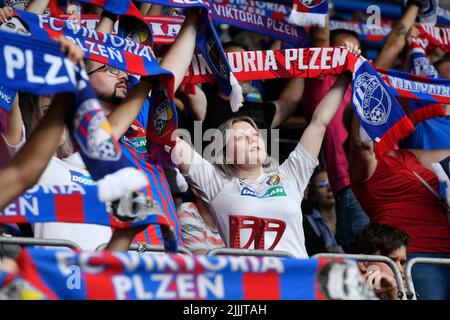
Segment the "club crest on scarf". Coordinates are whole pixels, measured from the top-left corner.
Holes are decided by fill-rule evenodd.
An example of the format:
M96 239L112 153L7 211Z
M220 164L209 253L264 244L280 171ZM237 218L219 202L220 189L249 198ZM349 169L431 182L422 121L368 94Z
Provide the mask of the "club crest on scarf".
M112 131L97 99L88 99L81 104L75 115L74 124L82 130L76 131L75 138L86 155L94 159L109 161L115 161L119 159L121 155L120 149L117 142L112 137Z
M301 1L306 7L311 8L315 7L323 3L325 1L323 0L301 0Z
M153 123L157 134L160 136L162 136L169 132L171 132L171 130L165 130L169 128L168 127L169 121L170 123L173 118L173 113L169 100L165 100L158 104L158 105L155 109L152 116Z
M214 62L211 65L220 76L224 79L228 79L228 70L224 60L222 58L219 52L216 44L213 38L212 38L207 41L206 46L208 54L209 59ZM218 65L220 70L216 70Z
M377 77L366 72L365 72L357 76L353 92L354 97L353 101L362 120L371 125L381 125L385 123L389 116L391 108L391 99L388 93Z
M152 35L147 24L133 17L127 16L122 16L120 19L118 29L118 36L127 40L129 40L142 45L151 46L153 42Z

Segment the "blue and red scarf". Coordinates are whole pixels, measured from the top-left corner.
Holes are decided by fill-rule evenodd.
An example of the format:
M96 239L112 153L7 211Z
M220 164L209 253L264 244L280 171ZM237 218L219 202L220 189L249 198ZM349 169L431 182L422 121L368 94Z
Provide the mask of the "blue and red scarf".
M353 90L358 93L353 95L353 104L362 126L375 143L375 153L380 155L393 148L400 140L408 135L414 128L410 121L405 115L396 98L400 93L396 90L388 87L376 70L362 57L357 59L342 48L296 48L298 49L273 50L246 52L234 52L228 54L228 59L234 73L239 80L244 81L278 78L311 78L337 75L348 70L353 73ZM189 73L184 79L185 83L210 82L214 80L211 76L207 74L207 69L201 65L202 58L194 57ZM409 91L403 90L410 95ZM408 90L417 91L412 88ZM360 105L357 110L356 105Z
M161 5L168 7L191 8L195 7L203 9L201 14L199 31L197 38L197 48L203 55L216 80L223 90L223 91L230 99L230 105L233 111L237 111L242 105L243 97L241 88L233 74L227 60L221 44L213 24L211 16L209 13L210 5L208 0L191 0L187 1L171 0L139 0L139 2L143 2Z
M74 65L61 52L58 44L47 39L37 36L24 36L1 31L0 46L3 53L0 57L0 84L12 90L21 90L43 95L47 95L62 92L73 92L75 96L74 103L71 107L71 115L67 120L68 127L72 138L93 178L99 182L99 196L102 201L107 201L119 198L128 192L137 190L145 186L147 182L140 172L132 167L123 155L119 146L111 132L110 126L98 101L91 87L85 70ZM121 190L118 194L111 191L119 181L124 174L132 176L133 182Z
M166 7L189 8L195 7L198 8L203 8L202 12L201 23L197 40L197 47L203 54L209 66L225 94L230 97L230 104L233 111L237 111L242 105L243 98L242 91L229 66L213 24L209 11L210 5L208 0L191 0L187 1L171 0L141 0L137 1L161 5ZM132 5L131 0L107 0L102 6L111 13L122 14L128 10ZM97 2L104 2L95 0L83 0L83 2L95 4Z
M289 22L295 25L304 26L319 26L324 27L326 22L326 16L328 13L328 0L293 0L293 4L291 13L289 17Z
M4 291L11 287L15 281L24 281L27 285L15 296L9 298L24 299L63 299L92 300L96 299L109 300L176 300L180 299L221 300L288 300L373 299L373 294L363 287L358 277L359 273L355 262L326 259L283 259L271 257L198 256L170 255L138 255L130 253L98 252L87 252L77 253L65 251L36 249L27 249L20 253L18 259L19 271L17 275L4 273L0 273L0 284L4 285Z
M395 97L396 93L392 88L388 87L381 77L365 58L361 57L354 63L352 89L352 102L355 113L362 127L374 143L374 150L376 155L379 156L394 148L396 144L414 130L414 126L404 112L401 106Z
M449 33L442 29L419 25L420 36L416 39L412 39L410 47L410 72L413 74L430 78L438 78L438 72L429 59L427 55L438 47L442 49L446 52L450 51L450 48L448 39ZM423 99L422 101L411 101L409 106L412 122L417 123L437 117L442 117L446 115L445 108L443 105L432 100ZM450 83L450 79L446 81Z

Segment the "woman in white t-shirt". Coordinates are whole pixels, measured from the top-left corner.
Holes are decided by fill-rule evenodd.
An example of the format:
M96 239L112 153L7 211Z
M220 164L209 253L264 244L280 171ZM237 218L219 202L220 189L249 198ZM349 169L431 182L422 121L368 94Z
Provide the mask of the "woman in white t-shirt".
M202 198L209 204L211 211L219 226L222 237L228 247L285 251L299 258L308 258L305 246L302 225L301 203L304 191L313 172L318 163L317 158L327 126L334 116L344 96L351 79L350 72L339 75L335 84L320 103L294 151L289 155L288 159L275 170L271 168L265 145L253 120L246 117L230 119L219 127L220 135L216 136L219 145L211 163L205 160L180 138L172 153L172 159L180 165L180 170L190 184L198 190ZM345 47L354 54L360 54L358 47L348 42Z

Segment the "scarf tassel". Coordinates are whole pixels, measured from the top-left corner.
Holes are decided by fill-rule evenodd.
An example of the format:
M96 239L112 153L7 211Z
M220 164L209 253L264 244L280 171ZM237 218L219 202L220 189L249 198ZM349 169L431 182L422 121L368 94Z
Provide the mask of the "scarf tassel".
M445 117L446 115L445 108L444 110L443 105L438 103L439 104L432 104L425 107L420 108L411 112L411 118L414 125L415 125L426 120L431 119L438 117Z
M134 168L130 167L126 167L111 174L109 174L97 181L98 187L98 194L99 200L103 202L112 201L120 198L127 193L135 191L145 187L148 183L147 179L145 174Z
M288 21L291 24L304 27L307 26L314 26L325 27L326 21L326 14L316 13L308 13L295 11L293 10L290 15Z
M237 112L239 109L243 104L243 96L242 89L238 81L232 72L230 72L230 81L231 87L232 89L229 97L230 99L230 105L233 112Z
M405 115L382 136L382 139L375 143L374 144L374 149L376 157L378 158L390 150L391 150L396 146L398 142L410 134L415 128L409 118Z

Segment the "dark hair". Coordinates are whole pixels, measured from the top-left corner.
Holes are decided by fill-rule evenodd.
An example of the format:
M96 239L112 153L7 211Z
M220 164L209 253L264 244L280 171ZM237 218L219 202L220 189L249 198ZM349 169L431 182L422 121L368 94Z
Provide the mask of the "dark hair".
M34 130L40 121L42 117L42 112L39 103L39 96L35 94L24 92L19 92L19 106L22 117L23 123L25 127L25 131L26 139L28 140L31 134Z
M224 50L228 49L232 47L239 47L245 50L246 51L248 51L248 48L244 45L236 41L230 40L232 41L228 41L222 44L222 46Z
M356 236L354 246L354 252L358 254L367 254L371 255L376 253L385 256L387 256L402 246L408 247L410 243L410 237L405 231L388 225L376 223L368 223Z
M318 175L323 172L327 172L327 171L324 167L319 165L314 171L310 179L310 190L311 194L314 194L317 190L316 186L313 183L313 181L317 176Z
M361 55L364 56L366 52L365 47L360 38L358 34L354 31L346 29L336 29L330 31L330 44L331 46L335 46L335 44L336 40L339 35L343 34L354 37L358 40L359 46L361 50Z

